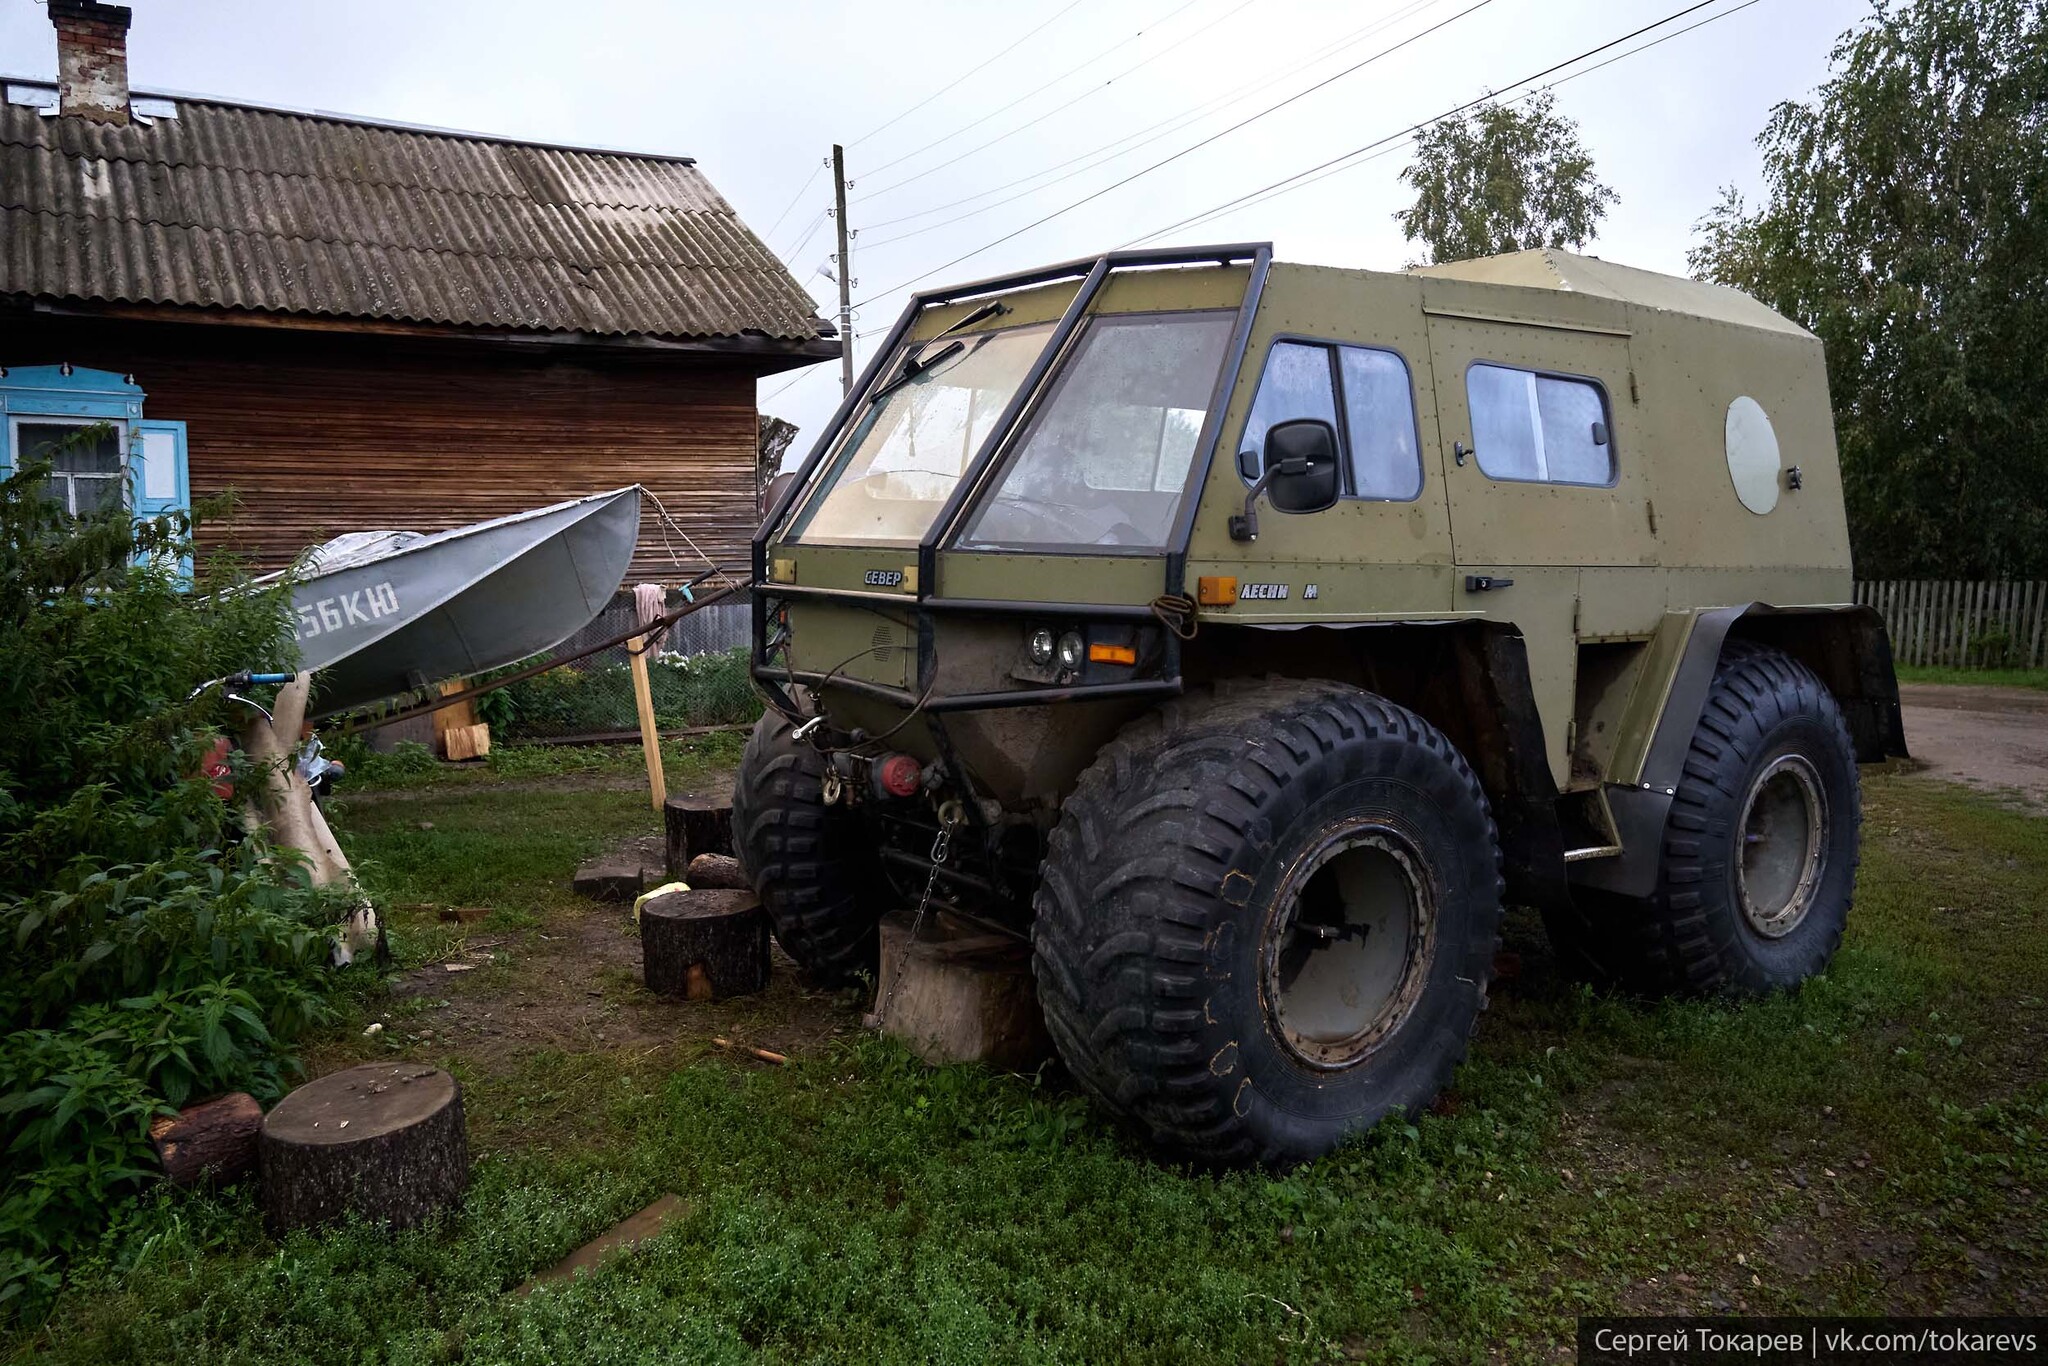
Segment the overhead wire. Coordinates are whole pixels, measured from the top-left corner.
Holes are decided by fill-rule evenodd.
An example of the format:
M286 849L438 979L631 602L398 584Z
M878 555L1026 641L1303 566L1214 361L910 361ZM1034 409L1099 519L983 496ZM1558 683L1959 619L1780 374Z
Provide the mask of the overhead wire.
M1122 178L972 250L860 300L862 305L912 285L1036 228L1139 179L1229 135L1447 27L1491 4L1494 0L1478 0L1445 19L1376 52L1358 62ZM1716 0L1701 0L1697 8Z
M1498 91L1469 101L1401 131L1376 140L1267 185L1127 241L1117 249L1138 245L1182 228L1209 221L1235 209L1267 201L1398 150L1428 128L1500 97ZM1546 86L1538 85L1544 78L1720 1L1702 1L1539 72L1510 83L1504 89L1530 87L1506 103L1517 103L1540 90L1556 87L1750 8L1762 0L1748 0L1560 78Z
M1292 76L1327 61L1365 39L1425 9L1441 5L1446 0L1413 0L1404 8L1342 36L1308 61L1287 63L1271 68L1263 75L1190 108L1183 109L1159 121L1031 173L969 195L889 219L868 222L865 226L872 230L930 216L1045 177L1086 160L1089 165L1035 187L1034 193L1132 152Z
M1072 0L1069 4L1001 50L962 74L946 85L861 136L846 144L849 148L857 146L930 104L1025 43L1081 5L1084 0Z
M982 206L926 226L909 230L866 243L869 248L879 248L952 225L980 215L1012 202L1037 195L1053 186L1087 173L1088 171L1116 160L1159 138L1199 120L1202 115L1198 115L1180 122L1175 127L1143 141L1123 151L1112 154L1045 183ZM1424 4L1413 6L1403 14L1413 13L1416 9L1425 8L1430 4L1438 3L1440 0L1425 0ZM1390 19L1380 26L1373 31L1380 31L1398 20ZM869 224L870 229L881 226L877 224ZM900 222L905 220L884 220ZM1267 82L1268 86L1275 82ZM1168 120L1169 124L1175 120ZM1227 103L1237 102L1233 100Z
M873 176L933 149L971 130L1081 72L1141 38L1148 32L1177 17L1204 0L1183 0L1176 7L1119 42L1089 57L1050 80L1039 85L993 110L913 150L867 170L866 175Z
M1258 0L1241 0L1236 5L1199 28L1039 115L944 161L859 197L855 202L863 202L894 191L981 153L1107 90L1117 82L1158 60L1206 33L1246 9ZM1011 104L1021 103L1026 96Z
M787 217L822 171L823 162L813 166L812 171L776 218L761 235L764 240L773 233Z

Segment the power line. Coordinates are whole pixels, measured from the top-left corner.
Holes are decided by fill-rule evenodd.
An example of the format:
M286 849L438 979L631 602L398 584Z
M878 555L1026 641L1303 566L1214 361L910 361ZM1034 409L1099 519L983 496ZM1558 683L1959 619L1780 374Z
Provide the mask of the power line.
M822 373L831 373L828 366L814 364L806 367L793 378L768 393L759 400L759 404L765 405L805 380Z
M869 247L878 248L929 232L936 231L951 225L977 216L1018 200L1033 197L1056 185L1084 174L1100 166L1105 165L1133 152L1139 148L1166 136L1180 128L1199 121L1207 107L1198 107L1199 112L1192 118L1181 119L1177 116L1163 122L1174 124L1174 127L1123 150L1100 158L1067 174L1059 176L1042 184L995 201L977 208L920 228L916 228L868 243ZM1439 2L1439 0L1423 0L1422 4L1413 5L1406 11L1397 16L1391 16L1380 24L1372 28L1373 32L1381 31L1420 9ZM1262 88L1278 82L1274 81L1266 81L1258 84L1257 88ZM1223 107L1238 101L1234 98L1225 99ZM885 223L906 221L900 218L896 220L885 220ZM1285 74L1290 74L1302 68L1296 67ZM1459 16L1453 16L1451 20L1443 21L1447 23L1452 22ZM1312 66L1317 63L1313 61L1303 66ZM1339 72L1339 77L1349 72ZM870 225L871 228L882 225ZM1353 44L1347 43L1343 46L1349 46ZM1163 127L1161 124L1152 127ZM1026 177L1031 179L1036 177Z
M800 200L822 169L822 164L814 166L812 171L789 202L777 217L761 235L764 240L775 231Z
M829 209L820 209L805 225L804 230L791 246L779 254L785 259L793 257L817 230L830 216Z
M890 219L866 224L870 230L924 218L1038 180L1082 161L1090 163L1067 176L1061 176L1035 187L1034 193L1124 156L1212 113L1228 107L1299 72L1309 69L1418 12L1442 4L1445 0L1412 0L1404 9L1345 34L1319 55L1303 62L1285 63L1221 95L1037 171L957 199ZM1022 195L998 202L1007 203Z
M976 66L963 73L945 86L845 145L849 147L857 146L928 105L1011 52L1079 6L1083 0L1072 0L1067 5L1003 49Z
M863 201L887 194L978 154L1045 121L1106 90L1119 81L1201 36L1250 6L1257 0L1242 0L1238 4L1199 28L1045 112L946 160L860 197ZM1030 97L1026 95L1005 108L1011 107Z
M1498 92L1465 103L1395 134L1391 134L1275 182L1125 242L1122 247L1133 246L1216 217L1228 211L1272 199L1396 151L1430 127L1498 97ZM1705 0L1535 74L1510 83L1508 87L1531 86L1508 104L1528 98L1545 77L1717 2ZM1761 0L1746 1L1558 79L1546 89L1563 84L1750 8Z
M928 143L869 170L867 175L873 175L900 164L955 138L1066 80L1143 37L1145 33L1173 19L1203 0L1185 0L1181 4L1128 37L1079 63L1059 75L972 121Z
M1430 35L1487 6L1493 0L1478 0L1450 17L1378 51L1364 59L1233 124L1081 198L955 258L859 301L863 304L919 282L1038 227L1122 187L1259 120ZM1700 0L1697 9L1716 0Z

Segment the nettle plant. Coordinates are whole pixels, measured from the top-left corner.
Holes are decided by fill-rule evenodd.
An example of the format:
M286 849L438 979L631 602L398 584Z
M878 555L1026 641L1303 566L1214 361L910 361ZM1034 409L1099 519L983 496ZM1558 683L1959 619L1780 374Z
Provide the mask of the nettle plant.
M240 721L217 688L192 699L198 685L242 669L288 666L292 649L284 589L249 590L228 565L186 582L180 565L192 552L192 521L181 514L137 521L120 507L74 518L44 496L45 467L29 466L0 483L0 849L0 1319L22 1310L55 1289L64 1255L94 1237L114 1203L153 1178L147 1128L156 1116L201 1097L241 1088L269 1100L287 1085L290 1040L328 1017L330 928L343 911L332 895L311 889L294 859L243 828L239 813L200 773L215 737Z

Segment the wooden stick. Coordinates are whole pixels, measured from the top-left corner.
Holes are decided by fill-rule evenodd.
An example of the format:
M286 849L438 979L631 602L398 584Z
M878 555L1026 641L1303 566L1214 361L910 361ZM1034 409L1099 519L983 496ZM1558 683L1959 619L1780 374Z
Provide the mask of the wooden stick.
M665 776L660 748L660 737L655 718L648 667L646 659L647 642L653 639L651 634L637 646L630 642L627 647L639 722L640 734L650 787L652 809L660 814L666 799Z
M715 1036L712 1040L713 1044L722 1048L732 1049L746 1053L760 1060L778 1065L786 1064L788 1060L785 1055L756 1047L737 1044L726 1038Z

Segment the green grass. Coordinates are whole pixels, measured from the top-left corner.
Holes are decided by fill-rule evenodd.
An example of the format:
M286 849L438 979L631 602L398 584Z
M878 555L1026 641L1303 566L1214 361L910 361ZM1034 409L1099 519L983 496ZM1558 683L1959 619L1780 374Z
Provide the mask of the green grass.
M919 1066L892 1043L853 1032L774 1069L736 1061L686 1034L662 1052L543 1050L496 1068L450 1060L464 1078L474 1143L474 1185L460 1214L395 1238L366 1228L272 1240L247 1193L163 1195L135 1207L73 1278L49 1323L15 1337L14 1353L48 1360L411 1361L1519 1361L1557 1352L1579 1312L2043 1311L2048 1298L2048 1072L2041 1059L2048 1022L2048 824L1921 778L1868 776L1866 852L1850 934L1833 969L1795 995L1748 1006L1627 1003L1595 997L1556 978L1531 917L1509 924L1524 970L1502 987L1454 1091L1435 1109L1290 1174L1200 1173L1158 1163L1059 1079ZM484 904L516 915L515 940L577 914L561 884L580 855L653 825L635 792L467 778L342 809L338 819L385 903ZM667 1190L684 1196L689 1213L663 1236L567 1286L518 1301L506 1291ZM416 962L430 927L399 919Z
M1899 682L2010 687L2048 690L2048 669L1965 669L1942 666L1897 665L1896 672Z

